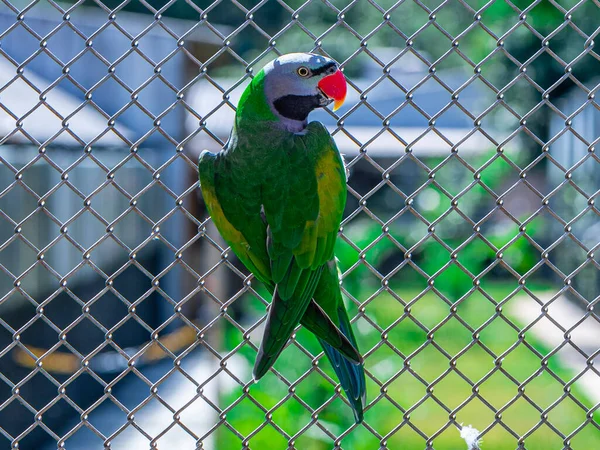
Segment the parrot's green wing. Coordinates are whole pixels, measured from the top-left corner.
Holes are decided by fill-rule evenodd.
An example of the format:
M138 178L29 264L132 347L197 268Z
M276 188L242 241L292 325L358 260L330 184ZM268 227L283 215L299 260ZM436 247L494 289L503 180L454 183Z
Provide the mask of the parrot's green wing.
M223 238L246 267L272 291L274 287L271 274L270 261L266 251L266 226L260 214L260 200L257 186L250 186L242 192L231 192L236 185L234 181L227 178L232 174L227 166L227 158L221 153L215 155L205 150L201 153L199 163L199 177L204 201L215 225ZM227 208L223 208L220 200L224 195L227 199L225 203ZM217 196L217 184L221 193Z
M263 202L268 226L268 243L267 250L272 261L272 277L277 286L270 309L264 336L254 368L254 375L257 380L271 367L284 347L296 326L307 310L319 280L324 265L331 259L346 200L346 178L343 162L331 136L321 123L311 122L304 133L295 135L287 148L281 150L280 158L287 159L283 173L273 173L263 188ZM352 348L355 361L360 361L360 355ZM312 331L319 335L321 330L314 326ZM317 315L323 310L311 308ZM349 341L345 338L338 342L345 344ZM316 322L306 321L309 325Z

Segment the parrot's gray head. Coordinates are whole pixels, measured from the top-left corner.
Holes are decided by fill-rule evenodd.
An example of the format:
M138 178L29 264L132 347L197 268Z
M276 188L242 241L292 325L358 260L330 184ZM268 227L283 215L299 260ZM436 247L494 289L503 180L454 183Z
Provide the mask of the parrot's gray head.
M280 121L284 127L291 131L301 131L306 126L308 114L316 108L326 106L334 102L334 110L341 106L346 96L346 81L336 62L323 56L309 53L290 53L282 56L267 64L264 69L264 87L267 100L274 114L279 117Z

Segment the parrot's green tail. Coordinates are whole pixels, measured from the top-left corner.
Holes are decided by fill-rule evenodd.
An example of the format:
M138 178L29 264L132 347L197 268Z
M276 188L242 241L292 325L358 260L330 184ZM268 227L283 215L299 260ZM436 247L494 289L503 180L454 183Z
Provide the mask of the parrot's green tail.
M304 289L300 289L301 294L297 297L290 298L283 300L279 294L278 289L275 289L267 318L264 335L256 359L253 371L254 380L258 380L263 377L266 373L273 365L287 343L295 328L299 323L307 308L317 285L322 271L322 267L315 271L306 271L302 274L303 278L302 283Z
M363 420L363 410L366 403L366 383L363 363L359 364L353 363L324 341L320 339L319 340L344 390L352 408L356 423L361 423ZM340 329L356 349L358 348L346 310L342 304L338 309L340 321Z

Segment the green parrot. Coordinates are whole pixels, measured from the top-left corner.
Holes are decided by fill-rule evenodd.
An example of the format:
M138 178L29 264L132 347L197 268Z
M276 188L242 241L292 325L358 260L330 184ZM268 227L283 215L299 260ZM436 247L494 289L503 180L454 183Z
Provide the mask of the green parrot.
M241 261L273 294L264 333L253 371L254 380L259 380L273 365L299 323L316 335L336 373L352 407L356 423L361 423L366 399L365 375L363 363L342 297L334 248L346 201L346 172L343 160L332 137L320 122L307 122L308 114L316 108L334 104L334 111L343 103L347 90L345 78L335 61L316 54L294 53L282 56L267 64L254 78L242 94L228 142L218 154L202 151L199 161L199 177L202 194L209 213L221 235Z

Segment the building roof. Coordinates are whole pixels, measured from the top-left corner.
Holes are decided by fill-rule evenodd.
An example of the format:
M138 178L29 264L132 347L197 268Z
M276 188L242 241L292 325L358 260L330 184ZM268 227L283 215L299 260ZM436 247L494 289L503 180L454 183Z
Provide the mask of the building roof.
M41 143L51 139L53 144L74 145L78 142L67 130L63 130L63 120L80 108L81 102L75 97L66 92L58 86L47 92L45 102L40 101L40 90L48 88L49 82L31 71L25 70L23 76L17 76L16 68L5 58L0 55L0 138L11 134L7 141L13 143L33 143L22 131L16 131L17 121L7 110L20 119L27 115L22 121L22 130ZM90 105L83 108L67 120L68 130L87 143L102 134L107 127L107 119ZM102 145L123 145L123 140L116 134L109 132L102 137ZM130 137L132 133L127 127L121 126L118 131L126 137Z
M182 139L181 111L169 109L177 99L177 89L181 89L188 81L187 66L189 59L179 48L178 39L185 35L185 43L196 42L217 46L222 44L222 40L204 24L198 25L197 21L163 18L158 23L153 15L118 11L113 19L109 19L109 13L99 8L79 7L71 11L67 21L61 12L46 2L31 3L25 10L22 21L17 21L15 13L9 10L0 11L0 30L4 30L0 55L0 101L19 117L38 103L40 92L35 89L44 90L57 79L58 84L48 92L46 102L64 116L72 113L84 102L86 92L93 93L93 102L107 114L116 117L114 127L132 142L142 139L150 147L155 142L163 142L153 118L167 111L160 119L160 128L177 139ZM43 104L23 122L23 129L42 143L60 129L61 119ZM91 105L87 106L69 121L69 127L85 141L91 140L106 128L108 120ZM0 133L4 134L14 131L16 119L5 111L0 110ZM97 145L111 145L122 142L116 134L111 137L103 137ZM73 144L77 142L64 131L56 139L56 143ZM21 76L6 87L17 75L17 69L20 65L25 70L23 74L30 82L29 86ZM132 91L140 89L136 103L131 104ZM13 141L28 140L19 131ZM154 68L160 63L161 72L158 78ZM69 70L68 76L62 71L66 66ZM218 27L223 32L227 32L227 27Z

